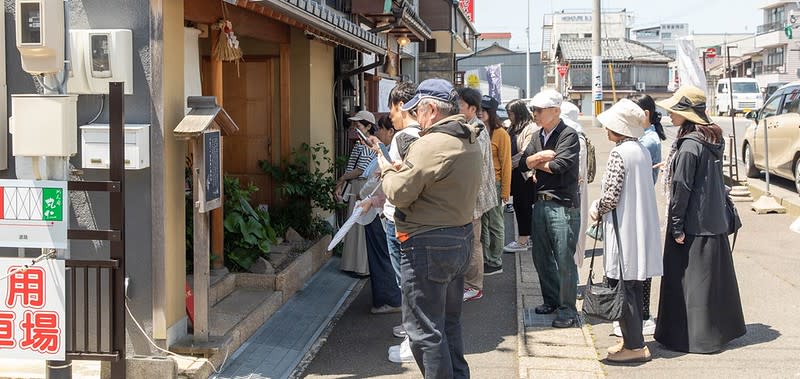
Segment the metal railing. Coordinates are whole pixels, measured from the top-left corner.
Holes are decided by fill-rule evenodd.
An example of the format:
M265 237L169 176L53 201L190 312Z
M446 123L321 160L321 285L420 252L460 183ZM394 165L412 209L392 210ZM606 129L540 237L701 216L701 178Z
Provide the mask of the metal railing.
M762 34L780 30L782 30L785 24L781 21L777 22L774 22L766 24L760 25L757 28L757 34Z
M119 269L118 261L114 260L91 261L87 260L67 260L67 286L72 290L67 307L70 326L67 338L67 357L71 359L90 360L110 360L115 361L120 358L120 351L113 347L111 322L114 312L110 288L114 287L116 278L115 271ZM82 319L81 325L77 322ZM90 335L94 336L91 342ZM91 317L94 311L95 317Z

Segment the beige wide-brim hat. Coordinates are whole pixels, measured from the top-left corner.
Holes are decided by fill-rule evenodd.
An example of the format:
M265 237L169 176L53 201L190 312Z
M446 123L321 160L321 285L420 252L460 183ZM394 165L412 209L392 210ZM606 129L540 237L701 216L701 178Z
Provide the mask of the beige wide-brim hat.
M645 125L647 119L643 110L635 103L628 99L622 99L607 110L597 116L598 120L605 128L627 137L639 138L644 135Z
M704 92L700 89L693 86L687 85L679 88L670 98L656 102L656 105L671 113L675 113L698 125L709 125L713 123L706 113L706 97Z

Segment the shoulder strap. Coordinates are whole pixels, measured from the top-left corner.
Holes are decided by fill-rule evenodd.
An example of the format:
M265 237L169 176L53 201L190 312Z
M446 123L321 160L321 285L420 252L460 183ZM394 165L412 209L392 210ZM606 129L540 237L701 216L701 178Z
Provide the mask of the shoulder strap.
M624 280L623 275L623 267L624 269L623 260L623 255L622 248L621 239L619 231L618 222L617 212L615 208L612 212L614 232L618 247L619 263L619 280L622 281Z

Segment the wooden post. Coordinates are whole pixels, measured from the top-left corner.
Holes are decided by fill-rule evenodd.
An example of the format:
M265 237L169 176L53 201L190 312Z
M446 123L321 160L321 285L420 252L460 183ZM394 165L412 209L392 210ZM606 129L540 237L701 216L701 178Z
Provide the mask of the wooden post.
M193 337L195 342L207 342L209 333L208 326L208 300L210 284L209 271L209 222L208 213L200 213L200 202L206 200L204 179L201 173L205 164L205 159L203 145L203 134L192 139L193 153L193 165L192 169L193 179L193 242L194 246L193 263L194 319Z
M280 47L280 128L280 156L285 159L289 157L291 146L291 99L290 97L291 93L290 89L291 83L291 72L290 65L291 61L290 54L291 53L289 44L281 44Z
M211 254L214 258L212 268L216 270L224 268L224 206L211 211ZM224 91L223 82L223 62L217 58L217 47L219 38L221 38L221 30L212 30L210 34L212 51L211 62L211 81L212 95L216 97L216 101L220 107L223 107L223 95ZM221 136L220 147L224 144ZM224 162L221 163L224 168Z

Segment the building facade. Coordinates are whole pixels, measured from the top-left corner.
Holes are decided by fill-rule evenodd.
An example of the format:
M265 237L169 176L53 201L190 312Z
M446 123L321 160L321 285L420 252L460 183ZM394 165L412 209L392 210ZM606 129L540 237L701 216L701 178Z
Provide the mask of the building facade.
M497 64L501 65L503 86L514 87L502 91L502 101L506 102L515 98L528 98L539 92L543 84L545 65L540 61L540 52L530 53L530 64L529 71L531 83L531 94L526 94L526 74L525 70L527 58L525 52L515 52L497 45L493 45L477 52L476 54L458 59L458 70L462 72L478 71L482 86L486 81L486 66Z
M667 55L674 59L676 56L676 51L675 40L678 38L689 36L689 26L685 23L673 23L671 24L662 24L657 26L634 29L631 34L632 39L646 45Z
M544 15L542 34L541 60L545 65L545 73L544 86L552 88L557 87L559 76L556 65L556 53L559 43L562 39L586 39L591 41L593 32L592 15L592 10L563 10L559 12ZM633 14L624 10L603 9L602 14L602 38L630 38L631 27L633 20Z

